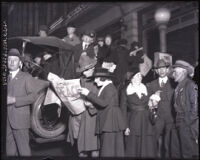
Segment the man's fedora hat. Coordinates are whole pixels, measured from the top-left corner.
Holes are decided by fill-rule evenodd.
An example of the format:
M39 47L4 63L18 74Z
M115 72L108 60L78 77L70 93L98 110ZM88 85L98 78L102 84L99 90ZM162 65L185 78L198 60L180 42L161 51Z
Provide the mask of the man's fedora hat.
M19 50L15 48L13 48L8 51L8 56L16 56L20 58L21 59L22 59L22 55L21 57Z
M154 69L156 69L164 67L169 67L171 65L168 63L163 59L159 59L156 65L155 67L154 65Z
M84 71L92 68L95 67L96 63L97 65L97 61L94 59L93 59L86 55L81 55L80 59L79 60L79 65L77 69L76 68L76 72L83 72Z
M173 68L179 67L182 68L186 69L188 73L188 75L192 77L194 74L194 67L192 65L187 62L183 60L177 60L173 66Z

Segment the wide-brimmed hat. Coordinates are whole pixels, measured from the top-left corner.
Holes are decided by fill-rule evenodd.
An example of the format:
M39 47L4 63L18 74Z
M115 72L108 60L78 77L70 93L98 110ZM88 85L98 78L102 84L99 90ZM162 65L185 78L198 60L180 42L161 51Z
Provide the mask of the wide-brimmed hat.
M89 69L93 68L97 63L97 60L94 59L89 57L90 56L85 55L81 55L80 59L79 60L79 65L76 70L76 72L82 72Z
M22 57L18 49L14 48L10 49L8 52L8 56L15 56L19 57L20 60L22 60Z
M173 66L171 67L175 68L178 67L186 69L188 73L188 75L192 77L194 74L194 67L190 64L187 62L183 60L177 60Z
M164 67L169 67L171 65L163 59L158 59L157 64L156 62L156 66L154 66L154 69L156 69Z
M101 68L96 68L94 73L93 76L94 77L101 77L114 78L114 75L107 70L109 69Z
M126 78L127 80L131 80L131 78L135 75L140 72L139 67L135 67L133 68L129 68L126 74Z

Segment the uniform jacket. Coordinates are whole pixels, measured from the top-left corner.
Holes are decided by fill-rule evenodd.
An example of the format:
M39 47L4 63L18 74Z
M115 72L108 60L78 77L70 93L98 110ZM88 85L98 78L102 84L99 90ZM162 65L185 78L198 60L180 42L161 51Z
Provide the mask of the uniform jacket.
M163 119L170 123L173 122L172 111L174 90L172 87L172 82L168 79L164 87L161 88L159 84L159 80L157 79L147 84L147 86L149 94L150 95L154 94L156 91L160 90L162 91L160 95L161 100L158 104L158 116Z
M177 120L179 118L183 119L186 124L186 125L190 126L193 136L195 136L196 139L198 136L199 130L198 132L199 126L198 125L199 121L198 110L198 90L197 86L191 79L187 78L186 79L179 83L175 90L174 103L175 103L174 105L176 112L178 113L182 112L184 114L178 114L177 114L176 119ZM180 117L179 115L180 115L182 116Z
M95 57L94 48L92 44L89 45L86 50L84 50L82 44L83 46L83 42L73 47L74 57L75 63L78 64L80 57L83 52L86 52L89 57L94 58Z
M116 132L123 131L125 128L125 122L121 111L119 107L118 100L118 94L116 89L114 85L113 84L109 84L104 88L99 96L98 96L91 92L88 94L87 98L93 102L97 108L98 109L96 123L96 132L97 134L101 134L104 132Z
M25 72L19 71L15 77L10 81L8 83L8 87L7 94L10 96L14 96L16 99L16 103L11 105L8 105L7 108L8 120L9 120L12 127L12 128L17 129L23 129L30 128L30 106L36 99L38 94L36 93L38 92L44 88L48 86L48 82L34 79L31 75Z

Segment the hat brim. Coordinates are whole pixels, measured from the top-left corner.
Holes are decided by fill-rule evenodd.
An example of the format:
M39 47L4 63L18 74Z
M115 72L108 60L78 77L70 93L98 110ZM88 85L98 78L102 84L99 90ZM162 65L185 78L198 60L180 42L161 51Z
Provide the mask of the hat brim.
M10 56L14 56L19 58L20 60L24 60L24 59L21 55L15 54L8 54L8 58Z
M175 68L179 67L185 69L186 69L189 75L194 73L193 67L192 69L191 67L178 64L176 64L171 67Z
M100 77L111 78L115 78L115 76L110 74L110 75L105 74L101 74L97 73L99 74L95 74L91 77L95 78Z
M93 63L85 67L80 68L79 66L76 70L76 72L80 72L78 73L83 72L84 72L84 71L92 68L96 66L97 62Z
M160 67L154 66L153 69L157 69L165 67L169 67L171 65L166 65L162 66L158 66Z

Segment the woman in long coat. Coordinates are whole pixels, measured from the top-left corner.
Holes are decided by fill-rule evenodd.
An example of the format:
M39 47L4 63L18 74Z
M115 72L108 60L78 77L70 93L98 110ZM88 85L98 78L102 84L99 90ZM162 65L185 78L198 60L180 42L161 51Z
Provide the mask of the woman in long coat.
M111 80L110 81L111 76L107 69L105 69L99 68L101 69L97 69L94 75L95 79L95 82L100 89L98 95L95 94L85 88L82 88L79 90L81 94L86 95L87 99L94 103L98 111L97 113L96 126L96 134L98 134L100 139L100 157L123 157L124 155L124 147L123 132L125 128L125 124L124 121L123 116L119 107L118 100L118 94L116 89Z
M92 157L98 157L98 153L97 135L95 134L96 120L97 111L93 104L89 102L84 98L84 102L86 109L81 115L81 119L80 124L78 139L77 141L78 147L79 156L81 157L85 157L89 156L90 152ZM97 94L98 93L98 89L96 85L94 84L94 80L92 76L94 71L94 68L97 62L95 59L90 58L90 57L85 55L81 55L80 59L79 66L76 71L82 73L82 75L80 79L81 81L81 86L86 88Z
M149 117L150 113L148 107L148 103L149 99L148 92L146 87L142 82L141 84L142 79L141 72L140 74L138 67L130 72L130 82L127 87L123 90L121 95L120 106L122 110L123 114L126 119L125 142L125 156L130 157L155 157L155 138L154 127L151 123Z

